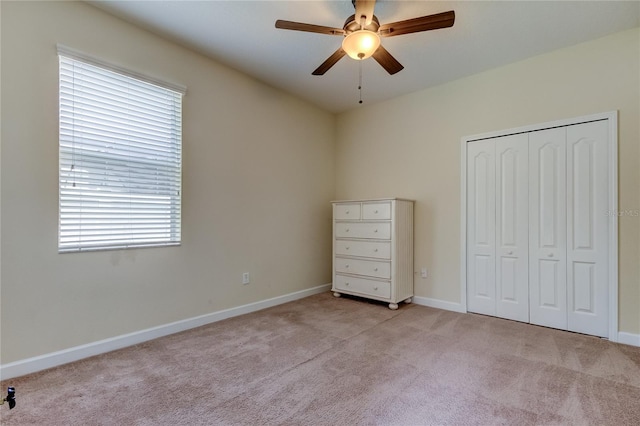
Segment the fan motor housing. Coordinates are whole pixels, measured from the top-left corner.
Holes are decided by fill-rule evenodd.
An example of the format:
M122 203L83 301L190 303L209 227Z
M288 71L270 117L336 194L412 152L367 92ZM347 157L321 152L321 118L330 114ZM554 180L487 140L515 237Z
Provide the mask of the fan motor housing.
M355 14L347 18L344 24L343 28L345 32L345 36L353 32L361 29L361 25L355 18ZM371 23L363 29L371 31L377 33L380 26L378 18L374 15Z

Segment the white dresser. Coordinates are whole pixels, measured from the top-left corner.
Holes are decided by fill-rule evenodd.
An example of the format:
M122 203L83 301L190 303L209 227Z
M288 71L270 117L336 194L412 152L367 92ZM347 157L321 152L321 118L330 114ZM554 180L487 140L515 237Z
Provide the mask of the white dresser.
M390 309L397 309L399 301L410 303L413 296L413 201L396 198L387 199L333 201L333 283L332 290L337 298L343 293L388 302Z

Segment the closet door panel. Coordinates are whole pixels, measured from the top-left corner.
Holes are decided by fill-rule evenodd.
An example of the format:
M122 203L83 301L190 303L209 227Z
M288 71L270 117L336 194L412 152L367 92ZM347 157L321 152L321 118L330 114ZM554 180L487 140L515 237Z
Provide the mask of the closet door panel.
M608 123L604 120L567 127L567 134L567 219L567 260L568 330L606 337L608 333L608 255L609 247L608 220L606 214L608 202Z
M467 270L468 311L490 315L496 315L495 288L495 237L496 233L495 210L496 197L495 192L495 145L493 141L478 141L467 144L467 205L468 209L467 220L467 257L468 261Z
M528 134L518 134L495 139L496 148L496 248L497 263L496 272L496 313L498 317L527 322L529 321L528 265Z
M530 323L562 329L567 329L566 242L566 128L557 128L529 133L529 171L530 175L529 186L530 223L529 232L529 275Z

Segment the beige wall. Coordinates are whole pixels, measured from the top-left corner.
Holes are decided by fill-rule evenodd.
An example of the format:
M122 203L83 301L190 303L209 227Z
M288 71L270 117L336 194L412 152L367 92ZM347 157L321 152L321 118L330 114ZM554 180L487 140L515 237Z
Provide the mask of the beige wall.
M345 113L338 117L336 166L337 198L352 198L397 196L417 199L415 211L415 267L427 266L430 272L428 279L415 278L415 292L419 296L459 303L460 297L460 139L465 136L619 109L619 206L621 210L640 210L640 152L638 148L640 137L640 30L636 29L556 51L426 90ZM640 333L640 217L626 216L619 219L619 330L633 333Z
M3 364L320 285L331 282L330 200L334 197L335 116L112 17L87 4L72 2L1 2L1 96L2 110L1 217L2 221L1 360ZM183 243L181 247L69 254L57 254L58 177L58 64L56 42L142 73L187 86L184 102L183 145ZM243 287L240 274L249 270L253 282Z

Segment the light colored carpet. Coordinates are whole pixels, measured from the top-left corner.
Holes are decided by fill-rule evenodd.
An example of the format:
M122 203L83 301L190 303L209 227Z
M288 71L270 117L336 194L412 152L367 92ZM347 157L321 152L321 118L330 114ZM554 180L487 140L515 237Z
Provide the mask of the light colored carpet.
M384 305L345 297L337 299L327 293L220 322L0 384L5 391L8 384L16 387L17 407L9 412L7 405L0 407L2 425L430 425L559 424L640 425L640 348L616 344L601 339L484 316L456 313L407 304L393 312Z

